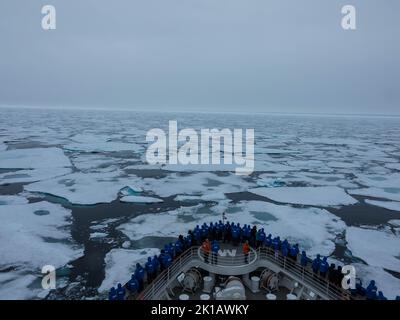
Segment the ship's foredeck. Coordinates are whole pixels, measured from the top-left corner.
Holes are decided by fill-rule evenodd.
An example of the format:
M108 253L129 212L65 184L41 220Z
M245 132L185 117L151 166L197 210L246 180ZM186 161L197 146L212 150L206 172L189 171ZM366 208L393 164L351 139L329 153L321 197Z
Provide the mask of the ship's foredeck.
M192 268L196 268L208 273L213 274L227 276L237 276L254 273L263 268L267 268L273 272L292 279L294 284L296 283L317 295L321 299L332 299L341 300L350 298L349 292L337 287L329 282L327 279L313 273L309 267L304 267L292 259L283 256L280 252L268 247L252 248L246 258L241 252L241 247L237 247L230 244L222 244L220 254L214 257L210 253L207 257L199 247L192 247L176 258L171 266L165 270L151 283L146 288L137 298L140 299L177 299L181 290L177 281L178 276L186 272ZM246 299L264 299L267 292L263 291L254 293L246 287ZM278 299L286 299L286 295L290 290L282 287L275 293ZM191 299L200 299L201 290L191 293ZM212 299L212 292L210 295Z

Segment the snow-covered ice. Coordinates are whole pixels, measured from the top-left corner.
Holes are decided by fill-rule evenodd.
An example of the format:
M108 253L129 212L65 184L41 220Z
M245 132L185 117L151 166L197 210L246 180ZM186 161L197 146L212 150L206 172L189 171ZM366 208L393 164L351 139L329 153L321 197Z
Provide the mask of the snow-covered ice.
M158 203L163 202L163 200L158 198L153 197L139 196L131 195L127 195L129 196L124 196L121 198L120 199L121 202L142 203Z
M0 153L0 168L21 169L53 168L71 167L71 164L69 160L65 155L61 149L52 147L53 148L43 148L21 149L8 150Z
M381 267L395 271L400 271L400 234L395 235L390 230L377 230L355 227L348 227L346 231L346 236L347 246L352 252L353 256L360 258L370 265L372 266Z
M93 133L88 133L78 134L72 137L71 138L72 142L64 146L64 149L69 150L75 151L96 152L132 151L139 152L142 148L142 147L131 141L128 144L127 142L115 141L110 140L110 135L101 135L95 132Z
M52 265L58 268L83 255L83 249L72 240L68 229L70 225L70 211L58 205L43 201L29 204L16 204L0 205L0 217L2 222L0 226L0 260L0 269L13 268L10 272L0 273L0 299L33 299L39 290L30 287L33 281L37 278L37 274L44 265Z
M381 207L389 210L398 211L400 216L400 202L390 201L378 201L366 199L365 202L371 205Z
M0 205L13 205L24 204L28 203L28 200L24 197L16 195L6 196L8 195L0 195Z
M29 191L36 192L49 193L56 196L64 198L72 203L79 204L84 204L109 203L116 199L121 188L127 185L128 182L137 179L133 177L129 178L119 176L122 174L118 171L111 172L96 172L84 173L78 172L63 176L63 177L38 182L27 185L24 188Z
M394 188L376 188L372 187L370 188L365 188L348 190L349 194L356 195L367 196L379 198L388 199L389 200L400 201L400 187Z
M73 244L68 228L71 223L68 219L70 219L70 211L59 205L44 201L34 203L18 205L4 205L0 206L0 215L2 223L0 225L0 242L4 244L0 248L0 262L2 266L19 265L23 265L31 269L36 269L48 264L59 267L76 258L82 254L82 250Z
M359 263L354 263L352 264L355 268L356 272L356 276L360 278L364 287L368 286L368 285L371 280L375 280L378 291L382 291L386 298L394 300L398 296L400 292L400 280L384 270L380 267L372 266Z
M334 242L336 235L344 231L345 225L341 220L324 209L312 208L294 208L290 206L278 205L260 201L244 201L235 205L231 204L229 208L224 208L228 220L245 224L251 223L266 227L266 232L282 238L287 238L291 241L299 243L309 254L314 255L318 253L328 255L333 251L335 246ZM159 214L146 214L135 217L128 222L119 226L118 229L128 236L132 240L138 240L148 236L167 237L176 237L187 232L188 228L188 220L191 221L191 228L198 224L218 221L220 218L219 210L213 210L209 213L202 213L201 206L195 206L187 208L181 208Z
M160 250L156 248L146 248L142 249L131 250L127 249L113 249L109 252L107 254L105 258L106 267L105 268L105 278L99 288L99 292L104 292L109 290L112 286L116 286L118 282L119 283L124 284L130 280L130 275L135 272L136 263L141 263L142 265L146 261L148 256L153 256L159 254Z
M60 148L50 147L52 148L12 149L0 153L0 169L13 169L16 171L1 173L0 176L0 184L37 181L59 176L70 173L71 171L71 163Z
M290 187L268 188L263 187L251 189L249 189L249 192L268 198L277 202L319 206L332 206L347 205L357 203L357 201L346 193L343 189L332 186L326 186L324 187Z

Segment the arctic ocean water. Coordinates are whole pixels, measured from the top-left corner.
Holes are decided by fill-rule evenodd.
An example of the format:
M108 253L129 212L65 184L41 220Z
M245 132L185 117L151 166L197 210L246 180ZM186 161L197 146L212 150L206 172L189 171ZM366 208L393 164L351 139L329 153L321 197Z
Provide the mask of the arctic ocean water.
M129 278L136 262L156 253L163 244L196 224L219 220L223 211L231 221L263 225L268 233L296 242L312 256L318 253L329 256L329 262L352 263L364 281L374 279L387 297L394 298L400 290L400 118L299 115L245 115L131 112L125 111L17 109L0 109L0 267L0 299L28 299L103 298L110 287ZM230 171L196 171L196 166L150 166L145 161L146 132L154 127L167 130L168 120L177 120L180 128L255 128L255 172L249 176L238 176ZM41 289L41 269L46 263L57 267L57 290L50 293ZM271 187L277 179L284 184L279 187Z

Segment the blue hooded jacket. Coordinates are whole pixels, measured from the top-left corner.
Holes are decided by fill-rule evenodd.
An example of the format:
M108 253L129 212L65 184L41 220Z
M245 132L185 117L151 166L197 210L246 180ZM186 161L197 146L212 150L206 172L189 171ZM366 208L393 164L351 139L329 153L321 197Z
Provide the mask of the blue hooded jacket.
M120 300L124 300L125 296L125 288L122 287L121 283L118 283L116 291L117 295L117 299Z
M142 266L138 263L137 262L135 272L134 274L137 280L139 281L143 280L144 276L144 273L145 271Z
M318 271L321 263L320 255L318 253L317 256L313 261L312 264L312 268L314 271Z
M302 251L301 258L301 265L304 267L306 267L308 262L308 257L307 259L306 252L304 251Z
M155 269L154 264L151 258L152 257L148 257L148 260L145 265L146 271L149 275L150 274L154 273Z
M326 273L329 267L329 265L327 261L327 257L324 257L322 261L321 263L320 261L320 264L319 268L320 272L325 273Z
M127 284L127 286L128 290L132 292L133 293L134 293L138 290L139 286L139 284L135 276L134 275L133 273L131 276L131 278Z
M109 292L109 300L117 300L117 293L115 287L112 287Z

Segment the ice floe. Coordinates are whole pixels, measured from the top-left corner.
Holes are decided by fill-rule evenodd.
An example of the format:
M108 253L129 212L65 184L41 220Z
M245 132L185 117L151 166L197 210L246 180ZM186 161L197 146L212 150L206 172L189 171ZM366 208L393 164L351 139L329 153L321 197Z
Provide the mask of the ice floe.
M394 234L390 231L386 229L382 230L377 230L355 227L349 227L346 231L346 236L347 246L351 251L353 255L365 261L369 265L384 268L395 271L400 271L400 236Z
M44 265L51 265L58 268L83 255L83 249L72 240L68 229L70 225L70 211L56 204L41 201L29 204L9 204L0 206L0 217L2 222L0 226L0 260L0 269L13 268L8 272L0 273L0 299L26 299L36 297L37 291L31 285Z
M376 188L370 187L372 188L365 188L348 190L349 194L354 195L368 196L378 198L382 198L396 201L400 201L400 187L396 188Z
M381 175L375 174L371 174L367 175L363 174L358 174L357 176L357 180L360 184L365 186L367 187L388 188L399 188L400 184L400 173L392 173L389 175L385 174Z
M346 193L343 189L332 186L326 186L324 187L291 187L269 188L264 188L264 187L249 189L249 192L265 197L277 202L319 206L332 206L347 205L356 203L357 201Z
M99 232L95 232L90 234L90 239L94 239L107 237L108 234L107 233Z
M130 181L135 180L134 178L120 177L121 172L117 171L111 172L95 172L85 173L77 172L58 178L38 182L27 185L24 188L29 191L47 193L66 199L72 203L79 204L84 204L109 203L116 199L121 188L127 185Z
M75 151L96 152L104 152L127 151L133 151L138 152L143 148L134 142L126 143L128 142L115 141L111 140L109 135L103 135L94 133L85 133L76 135L71 138L74 142L65 145L63 149Z
M158 198L142 196L129 195L121 198L120 199L121 202L141 203L156 203L163 202L163 200Z
M44 168L21 170L10 172L0 174L0 184L21 183L27 183L49 179L63 176L72 172L71 168L65 168L52 167L48 168Z
M82 254L82 250L74 246L67 228L72 223L68 220L70 217L70 211L56 204L49 203L44 201L34 203L19 205L4 205L0 206L0 215L2 223L0 225L0 242L4 244L0 248L0 262L2 266L9 265L23 265L31 269L36 269L48 264L58 267L62 266L71 260L77 258Z
M17 149L9 150L0 153L0 168L19 169L27 169L50 168L55 168L70 167L71 164L68 158L64 154L62 150L58 148L53 147L51 148L43 148L21 149Z
M362 281L363 287L367 287L371 280L375 280L378 291L382 291L386 298L394 300L396 296L400 295L400 280L384 270L379 267L367 265L359 263L351 263L355 267L356 273L356 277L359 277Z
M52 147L50 148L14 149L5 151L0 153L0 168L13 169L17 171L1 173L0 178L1 184L9 183L30 182L48 179L67 174L71 172L71 164L69 160L59 148Z
M5 195L0 195L0 205L13 205L24 204L28 203L28 200L24 197L16 195L9 195L11 196Z
M182 175L178 173L172 173L164 178L144 178L141 185L144 190L149 191L156 195L163 197L167 197L175 195L195 195L200 196L213 193L228 193L244 191L251 186L255 186L255 184L247 181L240 177L232 173L225 175L218 175L214 173L206 172L199 173L194 173Z
M116 286L118 282L119 283L124 284L130 280L130 276L134 273L137 262L142 264L146 261L148 256L159 255L160 250L156 248L145 248L143 249L130 250L128 249L113 249L106 255L105 260L106 267L105 268L105 278L102 283L98 290L101 292L108 291L112 286Z
M335 249L335 236L345 230L345 223L324 209L312 208L294 208L290 206L278 205L261 201L243 201L236 204L229 205L220 210L212 207L209 213L202 213L202 206L195 206L187 208L181 208L159 214L147 214L138 216L119 226L118 229L128 236L132 240L138 240L148 236L167 237L176 237L187 232L197 224L207 223L220 220L222 211L226 211L227 220L246 224L250 223L265 226L266 232L286 238L293 242L299 243L311 255L319 254L329 255Z
M384 208L389 210L398 211L400 215L400 202L390 201L378 201L366 199L365 202L371 205L372 205Z
M35 275L29 274L21 273L17 271L15 272L0 272L0 300L21 300L34 299L40 291L44 290L40 288L31 288L32 283L37 279Z

